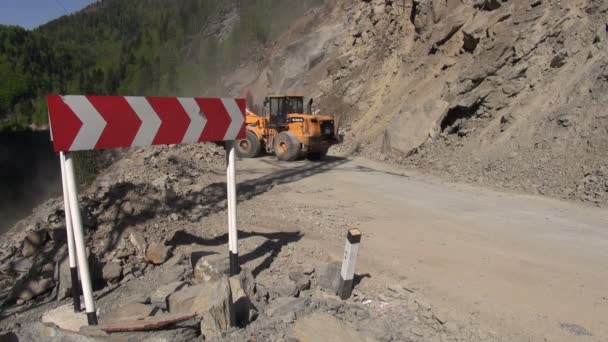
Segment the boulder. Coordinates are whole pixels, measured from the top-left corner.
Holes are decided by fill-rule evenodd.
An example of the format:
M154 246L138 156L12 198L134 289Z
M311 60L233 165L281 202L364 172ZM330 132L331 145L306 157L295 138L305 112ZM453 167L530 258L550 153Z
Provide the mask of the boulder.
M129 235L129 239L131 243L135 248L137 252L138 253L143 255L145 252L147 245L144 235L140 232L132 229Z
M90 329L84 329L85 333L81 332L77 333L71 332L64 330L53 324L47 324L40 322L34 322L25 329L22 330L19 335L20 341L34 341L57 342L93 342L108 341L107 337L96 336L90 335ZM99 331L97 334L101 334Z
M203 257L198 260L194 268L194 282L199 284L203 283L217 280L229 274L230 269L229 258L223 255L216 254Z
M23 242L22 249L22 256L27 257L32 256L38 253L38 252L43 246L46 241L47 235L46 231L33 231L28 234Z
M249 296L244 291L240 277L239 275L229 278L232 297L232 301L234 309L235 315L235 324L240 327L244 327L248 324L253 320L252 316L256 315L257 311L255 307L251 301Z
M18 300L26 301L30 300L51 290L54 286L54 282L52 278L42 278L40 279L29 279L18 282L14 285L12 292L12 298Z
M72 284L71 279L71 273L68 256L67 255L57 262L56 271L55 281L57 282L57 300L60 301L66 298L71 295Z
M342 321L326 313L318 312L297 321L288 335L292 339L301 342L330 341L337 342L371 342L376 340L362 335L356 330L348 326Z
M255 279L251 270L247 267L242 267L241 271L238 276L240 283L241 287L246 295L250 298L254 297L256 289Z
M311 282L310 278L303 273L301 272L290 272L289 274L289 278L295 285L298 289L300 291L304 291L310 289L311 283Z
M65 227L61 226L59 227L49 228L47 229L47 233L50 239L54 241L61 242L66 242L67 240L67 233Z
M163 264L170 256L170 247L158 242L153 242L148 245L145 253L146 259L151 263L157 265Z
M275 289L275 291L280 295L278 296L287 297L297 297L299 293L299 290L295 283L288 279L283 279L283 280Z
M122 268L120 264L111 261L111 262L106 263L103 267L102 271L102 275L103 281L110 284L114 284L120 281L122 274Z
M150 300L153 305L162 309L167 309L167 299L171 294L184 288L189 284L183 281L177 281L161 286L150 295Z
M424 143L430 136L433 140L439 135L440 131L439 122L447 113L449 109L449 103L445 101L434 98L416 106L415 102L405 110L395 115L392 119L385 132L383 147L383 152L388 155L393 155L397 157L406 155ZM437 123L430 126L429 123Z
M104 317L108 317L104 321L104 323L125 321L132 320L141 320L146 318L153 314L154 311L157 310L153 305L148 305L140 303L128 303L104 315Z
M25 273L29 272L33 265L34 257L18 257L13 260L9 260L4 264L3 264L1 268L3 272L8 272L6 271L21 273Z
M166 262L163 266L163 270L162 274L159 279L159 284L168 284L184 280L185 276L187 272L185 265L178 265L171 267L166 267Z
M181 253L176 253L176 254L171 257L171 258L164 263L163 267L167 269L169 269L173 267L181 264L184 259L184 255Z
M331 293L336 293L339 289L341 266L340 262L331 262L317 267L317 276L318 284L320 288Z
M203 285L197 285L182 289L170 295L167 301L169 311L173 314L194 314L202 318L201 327L201 331L206 338L220 337L226 332L229 327L234 325L235 317L232 302L232 295L228 278L225 276L217 280L207 282Z
M266 309L266 314L271 317L282 317L289 316L293 311L296 315L304 311L306 307L310 304L310 299L306 298L284 297L279 297L270 303Z
M86 315L79 313L75 313L73 305L69 303L47 311L43 315L41 319L43 323L54 324L66 331L78 332L81 327L88 325Z

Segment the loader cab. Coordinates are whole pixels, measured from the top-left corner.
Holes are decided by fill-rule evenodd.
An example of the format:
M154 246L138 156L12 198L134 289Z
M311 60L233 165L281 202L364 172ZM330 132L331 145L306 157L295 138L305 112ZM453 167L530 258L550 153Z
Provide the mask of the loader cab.
M279 127L288 125L287 115L294 113L304 113L304 100L302 96L293 96L278 95L274 96L270 96L266 98L264 104L269 114L269 127Z

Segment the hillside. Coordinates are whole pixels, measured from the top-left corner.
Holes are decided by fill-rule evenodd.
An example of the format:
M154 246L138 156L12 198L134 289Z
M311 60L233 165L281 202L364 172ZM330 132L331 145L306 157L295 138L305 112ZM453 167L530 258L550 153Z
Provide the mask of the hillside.
M293 15L297 16L314 6L321 4L323 0L289 1L269 0L257 1L229 0L134 1L106 0L94 4L75 14L60 18L31 31L15 27L0 26L0 117L5 118L0 128L21 128L33 123L40 126L46 124L45 95L49 93L167 95L206 95L219 94L224 91L219 81L226 70L234 67L254 49L272 40L289 27Z
M454 181L474 182L489 186L579 200L598 205L608 204L608 121L605 113L606 71L608 64L604 15L608 8L607 1L455 1L375 1L338 1L303 18L266 51L264 61L247 63L225 82L228 87L249 87L262 95L267 89L297 91L313 95L324 112L333 113L341 118L342 132L346 134L346 149L370 157L424 170Z
M244 89L251 89L258 104L267 92L297 92L314 97L318 108L339 118L347 142L338 149L425 170L454 180L584 201L598 205L608 204L607 121L603 112L606 62L605 2L599 1L438 1L301 1L216 1L186 0L168 3L157 0L145 2L105 0L71 16L63 17L30 32L17 28L1 28L0 72L5 80L0 91L0 115L15 114L2 125L20 128L32 122L42 126L46 119L43 96L49 92L111 94L204 95L241 94Z

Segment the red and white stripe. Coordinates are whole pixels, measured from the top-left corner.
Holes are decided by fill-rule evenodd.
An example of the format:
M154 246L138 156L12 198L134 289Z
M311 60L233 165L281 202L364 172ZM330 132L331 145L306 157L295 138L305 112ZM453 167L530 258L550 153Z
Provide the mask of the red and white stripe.
M71 151L171 144L190 144L200 142L235 140L245 138L245 99L217 98L148 97L94 96L69 96L49 95L47 99L52 138L56 152L66 152Z

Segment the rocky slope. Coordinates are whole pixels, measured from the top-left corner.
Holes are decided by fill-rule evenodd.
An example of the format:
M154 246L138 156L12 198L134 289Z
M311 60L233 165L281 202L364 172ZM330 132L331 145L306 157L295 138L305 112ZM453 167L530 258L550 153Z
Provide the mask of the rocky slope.
M304 16L255 60L247 63L225 80L226 87L234 89L251 88L257 94L264 94L269 90L299 92L316 97L319 110L340 117L348 148L368 156L430 171L455 181L475 182L490 186L579 200L602 205L608 203L607 117L604 112L606 83L605 70L608 65L604 16L608 6L607 1L585 0L568 1L434 0L335 1Z
M152 324L178 318L179 322L151 332L109 333L95 329L79 329L79 324L86 325L84 313L77 317L75 331L57 329L52 323L68 324L63 317L72 311L63 204L59 198L48 201L4 236L0 245L0 318L0 338L17 335L20 340L81 341L146 340L172 341L214 340L225 341L284 341L296 337L303 341L319 339L319 335L336 337L338 341L425 341L431 339L446 341L501 341L505 339L473 322L453 319L442 309L432 305L403 279L395 279L379 274L358 276L352 298L344 301L334 295L341 267L329 255L343 247L344 228L357 225L353 220L339 215L341 206L325 209L299 203L279 203L280 194L288 190L301 172L324 172L340 161L312 164L299 169L249 179L252 175L241 175L239 187L239 246L243 270L240 275L227 281L224 275L228 272L224 159L223 150L213 144L176 147L155 147L127 152L89 187L82 190L80 198L98 314L102 329L142 324ZM286 209L298 206L297 214L285 215ZM324 236L322 245L314 236Z

